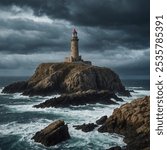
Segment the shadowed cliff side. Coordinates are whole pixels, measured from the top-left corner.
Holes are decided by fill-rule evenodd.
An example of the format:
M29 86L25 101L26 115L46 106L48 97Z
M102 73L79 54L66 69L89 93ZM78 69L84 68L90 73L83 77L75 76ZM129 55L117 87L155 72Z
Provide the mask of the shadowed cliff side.
M27 81L20 82L14 83L4 88L3 92L6 93L10 93L21 92L25 95L31 95L29 96L38 95L48 95L60 93L69 93L81 91L86 91L91 89L94 90L108 90L123 95L130 96L129 92L125 90L125 88L122 84L120 78L119 80L119 76L110 69L101 67L93 66L80 63L43 63L38 66L33 76Z

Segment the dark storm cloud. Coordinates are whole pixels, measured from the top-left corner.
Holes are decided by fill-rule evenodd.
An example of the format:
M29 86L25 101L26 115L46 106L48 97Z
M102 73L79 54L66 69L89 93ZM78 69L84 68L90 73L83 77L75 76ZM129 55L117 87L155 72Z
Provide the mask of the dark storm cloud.
M78 29L80 49L81 54L86 57L86 59L94 61L97 64L112 67L120 72L125 73L149 74L149 17L150 7L149 9L150 1L148 0L0 0L0 11L10 13L6 16L0 13L0 54L6 54L11 55L10 60L1 59L0 64L1 69L10 68L14 69L19 68L23 69L26 65L26 68L34 66L42 62L45 58L45 56L38 60L38 54L55 52L55 61L60 58L63 59L65 55L68 55L67 51L69 51L71 31L74 26ZM31 18L33 16L38 18L49 17L52 23L44 22L39 22ZM17 57L12 54L27 54L29 58L26 62L18 56ZM19 17L20 14L24 14L29 15L29 10L32 10L33 15L29 18ZM17 18L10 18L10 14L17 16ZM54 60L54 57L46 59L45 61ZM33 52L33 60L31 60L31 55ZM137 52L142 50L142 54ZM67 52L64 54L60 53L62 52ZM90 55L87 55L88 51ZM12 8L16 6L17 8Z
M114 51L115 50L117 51L119 47L125 47L128 49L134 49L139 50L144 49L149 47L149 38L147 34L144 32L149 32L147 31L141 27L133 26L133 30L129 27L120 28L116 29L106 29L90 28L82 29L87 35L87 37L86 38L81 36L80 39L82 41L80 44L82 49L82 46L85 51L102 51L107 49L107 50L109 49ZM139 33L135 32L135 30L139 31Z
M114 25L118 26L123 25L130 25L134 24L139 25L148 24L149 16L149 7L150 3L149 0L90 0L77 1L75 0L23 0L25 1L19 0L1 0L0 5L4 6L15 5L22 6L20 7L26 6L30 7L34 10L36 15L40 15L45 14L53 18L57 18L69 20L71 22L82 25L95 26L110 26Z
M61 31L65 29L62 27L58 27L52 24L52 25L44 23L37 23L31 20L25 19L19 19L5 20L1 19L0 26L1 33L0 36L0 51L8 53L30 53L54 51L54 50L59 51L63 51L67 50L69 40L67 34L67 33Z
M35 15L39 16L46 15L53 19L61 19L69 21L72 25L84 27L94 27L93 33L90 29L86 30L82 30L86 33L91 36L90 43L83 43L85 51L90 49L98 51L100 47L102 50L108 48L115 49L119 46L126 47L130 49L134 49L149 48L149 0L90 0L79 1L73 0L36 0L2 0L0 3L1 7L16 5L24 8L29 7L33 9ZM47 36L43 36L43 40L39 39L37 35L36 43L33 43L34 39L28 39L25 43L25 48L22 44L24 41L21 40L20 45L16 46L16 51L22 48L22 52L24 49L29 50L28 52L36 50L45 48L48 49L49 45L53 51L53 49L57 50L62 49L66 41L62 44L46 40ZM34 22L25 24L25 22L18 23L15 21L8 23L14 25L16 30L21 30L22 26L22 23L24 23L24 28L34 30L41 30L45 29L45 26L38 27ZM48 31L55 40L56 42L56 34L60 31L52 29L51 27L49 31ZM115 31L120 30L122 31L112 37L112 34L108 35L104 32L112 33L111 32ZM13 36L19 41L19 37ZM67 36L61 35L62 39ZM4 50L3 46L1 46L0 49ZM102 30L107 30L105 32L101 31ZM53 47L55 43L57 46ZM8 49L10 52L10 46ZM12 38L12 34L10 37ZM91 32L91 35L89 33Z

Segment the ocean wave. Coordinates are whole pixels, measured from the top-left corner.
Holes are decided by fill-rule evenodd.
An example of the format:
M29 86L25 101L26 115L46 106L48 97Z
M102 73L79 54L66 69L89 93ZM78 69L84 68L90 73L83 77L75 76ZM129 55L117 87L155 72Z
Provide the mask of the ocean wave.
M68 125L70 134L73 139L78 139L78 143L74 142L71 141L71 143L68 148L77 147L77 146L81 147L83 146L87 146L91 143L93 143L97 146L95 147L101 147L101 149L106 149L110 147L110 146L114 146L118 145L123 146L127 145L123 142L123 136L117 134L103 133L103 134L98 132L96 129L94 131L85 133L80 130L73 129L75 128L70 124ZM77 144L79 145L76 145Z
M23 113L24 112L37 112L41 113L45 115L46 114L50 114L55 115L61 117L66 120L70 122L76 121L74 122L79 123L89 123L93 121L95 122L100 117L106 115L111 115L114 109L120 106L118 105L109 105L97 104L93 104L81 106L81 109L76 107L77 106L65 108L51 108L53 107L42 109L44 108L34 108L33 105L38 103L33 102L33 104L19 105L5 105L10 111L15 112Z
M39 119L38 121L34 122L30 122L25 124L21 123L17 123L17 121L12 122L5 124L1 124L0 133L5 136L6 135L16 135L29 136L30 140L32 136L32 135L38 131L39 130L43 128L47 125L52 122L52 120L44 119Z
M12 98L10 99L29 99L31 97L22 95L22 93L14 93L13 95L12 93Z
M150 91L148 90L135 90L135 92L131 92L132 98L140 98L145 96L149 96L150 95Z
M57 94L49 96L26 96L21 93L13 93L15 94L10 94L14 96L13 97L12 99L50 99L55 97L59 97L61 95Z
M122 146L126 145L123 141L123 136L115 134L103 133L105 134L100 133L96 130L88 133L83 132L79 130L74 129L73 124L68 124L69 130L70 136L71 134L71 139L67 141L65 141L69 144L65 144L65 142L51 148L55 149L55 147L60 148L66 149L80 147L86 147L92 144L94 145L92 146L100 147L105 149L110 147L113 146L119 145ZM21 136L21 137L17 143L28 142L29 144L30 145L34 147L35 146L38 150L39 148L39 144L36 143L32 140L31 139L36 132L39 131L45 127L52 122L54 120L42 119L37 120L37 121L24 124L17 123L16 121L7 124L1 125L0 132L2 136L17 135Z
M142 87L127 87L127 89L132 90L141 89L145 89Z
M0 95L8 95L10 94L2 93L2 92L4 88L5 87L1 87L0 90Z

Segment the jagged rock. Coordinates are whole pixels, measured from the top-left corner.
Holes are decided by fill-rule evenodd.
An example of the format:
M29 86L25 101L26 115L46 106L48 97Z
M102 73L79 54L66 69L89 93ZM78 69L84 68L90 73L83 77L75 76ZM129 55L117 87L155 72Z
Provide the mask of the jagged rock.
M106 150L121 150L123 149L119 146L115 146L117 147L113 147Z
M80 92L69 94L64 94L61 96L57 98L56 97L45 101L45 102L39 104L34 106L34 107L38 108L53 107L67 107L71 105L75 106L79 105L92 104L98 103L107 104L118 104L110 99L116 95L108 91L103 91L87 90L89 91Z
M88 132L93 131L96 126L97 128L97 125L93 123L85 124L85 123L81 125L76 125L72 126L76 128L74 129L81 130L84 132Z
M130 150L134 150L149 149L150 135L150 97L146 96L146 97L135 100L130 103L125 104L123 105L119 108L115 109L113 113L106 121L98 130L99 132L103 132L116 133L121 134L125 136L124 140L127 144L127 149Z
M22 92L24 96L25 95L31 95L29 96L38 95L43 95L41 96L62 93L69 93L81 91L86 91L91 89L94 90L108 90L115 93L119 93L123 95L130 96L130 94L125 88L122 84L120 78L119 80L119 76L110 69L101 67L93 66L80 63L44 63L40 65L39 65L34 74L28 81L25 81L26 85L27 86L21 86L24 83L20 83L21 88L16 88L19 87L19 81L17 84L15 83L8 86L2 91L5 93L11 92L9 93Z
M106 116L102 116L101 118L96 121L96 124L100 125L104 124L108 117Z
M21 82L16 82L7 86L3 89L3 93L14 93L23 92L27 87L28 83L25 81L19 81Z
M40 131L35 134L32 138L36 142L40 143L46 146L52 146L57 144L70 138L70 135L69 134L67 125L65 125L64 121L60 120L56 121L52 123Z

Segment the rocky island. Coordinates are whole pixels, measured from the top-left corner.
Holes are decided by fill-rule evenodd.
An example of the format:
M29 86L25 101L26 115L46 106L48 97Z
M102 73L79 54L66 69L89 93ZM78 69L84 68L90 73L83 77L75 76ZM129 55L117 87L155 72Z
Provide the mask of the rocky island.
M95 90L98 91L103 90L107 90L113 93L117 93L121 95L123 95L130 96L130 95L129 91L125 90L125 88L121 82L118 75L108 68L98 67L80 63L43 63L38 66L33 76L27 81L17 82L9 85L4 88L2 92L7 93L16 93L18 92L24 94L22 95L27 95L31 96L38 95L44 96L48 95L64 93L72 93L91 90Z
M129 91L126 90L119 77L114 71L109 68L103 67L93 66L90 61L84 61L80 55L79 57L78 44L78 39L76 30L74 30L72 35L71 44L71 53L70 57L65 57L65 62L57 63L43 63L38 66L34 74L26 81L16 82L9 85L4 88L2 92L5 93L21 93L24 95L33 96L37 95L44 96L60 94L60 97L55 97L39 104L33 107L39 108L54 107L54 108L61 107L68 107L71 105L75 106L89 104L93 104L98 103L110 105L117 104L117 101L123 101L123 99L119 98L118 95L127 96L131 96ZM123 105L119 108L115 109L113 113L110 117L104 116L97 120L96 123L91 123L79 125L72 125L77 130L81 130L84 132L90 132L98 128L98 131L104 133L102 132L116 133L124 135L125 137L124 141L127 143L127 147L123 149L132 150L149 150L149 97L145 97ZM37 132L33 137L34 141L41 143L46 146L50 146L55 145L60 142L69 139L70 137L67 124L65 124L63 120L59 120L52 123L46 127L42 130ZM109 149L115 150L119 150L122 148L118 146Z

